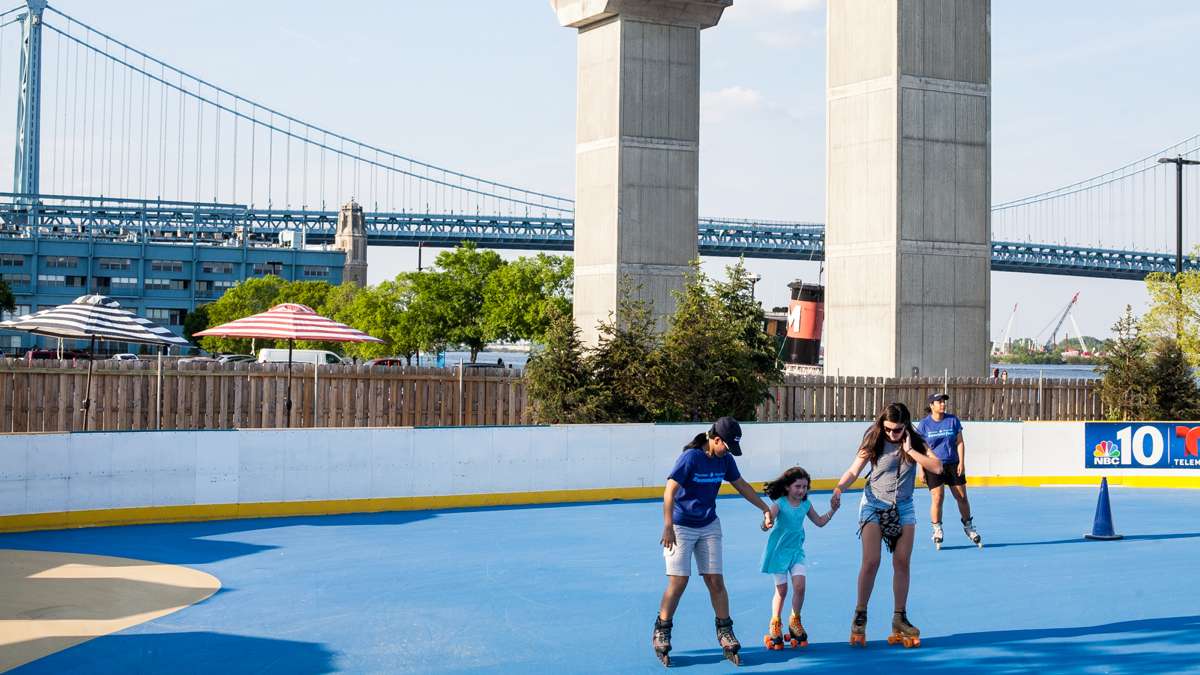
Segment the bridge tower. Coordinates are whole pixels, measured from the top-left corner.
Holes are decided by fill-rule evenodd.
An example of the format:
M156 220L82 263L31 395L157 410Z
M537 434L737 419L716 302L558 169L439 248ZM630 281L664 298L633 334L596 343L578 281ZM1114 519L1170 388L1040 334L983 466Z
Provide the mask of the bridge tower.
M19 83L13 192L36 195L39 191L41 77L42 55L42 16L48 0L26 0L28 10L22 21L22 47L19 68Z
M641 297L651 301L660 330L675 304L671 291L681 288L689 262L697 256L700 30L716 25L730 0L550 0L562 26L577 28L577 92L574 316L585 344L597 343L597 325L617 309L618 287L624 278L640 289Z
M334 247L345 252L346 256L342 277L343 282L352 282L359 286L365 286L367 278L367 238L362 207L353 199L340 208L334 241Z
M990 176L990 0L845 0L828 3L826 301L826 373L861 376L942 376L983 376L989 364Z

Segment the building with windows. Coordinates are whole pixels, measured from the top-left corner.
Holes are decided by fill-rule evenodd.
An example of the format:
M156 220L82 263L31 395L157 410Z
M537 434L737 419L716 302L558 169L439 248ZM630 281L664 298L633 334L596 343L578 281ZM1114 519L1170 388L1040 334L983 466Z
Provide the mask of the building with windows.
M65 233L59 236L0 236L0 277L10 286L17 303L16 312L3 314L4 319L67 303L84 294L93 293L111 296L123 306L181 335L185 316L198 306L213 301L241 280L273 274L287 280L326 281L335 285L342 283L346 254L339 250L323 250L232 240L220 243L198 242L129 241L74 236ZM57 347L59 340L0 330L0 351L11 355L35 347ZM105 351L139 351L137 346L105 345Z

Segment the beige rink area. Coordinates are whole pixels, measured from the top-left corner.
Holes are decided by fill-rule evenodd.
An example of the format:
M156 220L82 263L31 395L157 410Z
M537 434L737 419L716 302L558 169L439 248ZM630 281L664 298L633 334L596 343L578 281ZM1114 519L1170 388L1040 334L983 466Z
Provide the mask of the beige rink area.
M0 673L77 644L167 615L208 598L220 588L220 581L210 574L186 567L125 558L67 553L0 549L0 654Z

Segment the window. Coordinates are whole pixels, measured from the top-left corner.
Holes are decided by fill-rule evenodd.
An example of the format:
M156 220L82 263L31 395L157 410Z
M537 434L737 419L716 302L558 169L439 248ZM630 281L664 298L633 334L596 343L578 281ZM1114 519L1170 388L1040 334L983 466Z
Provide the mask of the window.
M27 304L17 304L13 312L0 311L0 321L6 321L31 313L31 306Z
M180 279L150 278L145 278L145 288L148 290L187 290L189 287L189 281Z
M329 276L329 267L323 266L304 266L302 273L305 278L317 277L324 278Z
M151 260L151 270L161 272L183 272L183 265L182 261L172 260Z
M187 311L183 309L169 308L147 308L146 313L146 318L159 323L170 325L182 325L184 321Z
M102 270L106 270L123 271L131 269L132 263L131 259L113 258L99 258L99 268Z
M66 278L64 275L38 274L38 285L55 287L60 286L66 286Z
M78 266L79 259L74 256L44 256L43 260L45 268L73 268Z
M233 273L233 263L227 262L202 262L202 270L204 273L215 274L229 274Z
M26 286L30 285L31 279L31 274L4 273L0 273L0 280L2 280L11 287L22 286Z
M282 263L276 262L267 262L265 263L255 263L253 267L253 273L257 275L281 275L283 266Z
M0 256L0 267L24 267L24 256L12 254L4 254Z
M137 279L134 277L112 277L111 279L97 278L98 285L107 285L103 282L107 281L113 288L136 288L137 284Z
M65 286L72 288L85 288L87 283L87 277L83 276L66 276Z

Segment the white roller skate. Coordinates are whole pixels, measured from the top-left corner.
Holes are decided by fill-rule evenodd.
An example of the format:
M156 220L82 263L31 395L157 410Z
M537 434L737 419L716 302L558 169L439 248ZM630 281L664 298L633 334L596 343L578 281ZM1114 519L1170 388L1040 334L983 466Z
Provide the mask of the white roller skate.
M981 537L976 530L973 523L973 518L962 519L964 532L969 539L980 548L983 548Z
M940 550L944 539L944 534L942 524L941 522L934 522L932 525L932 540L937 550Z

